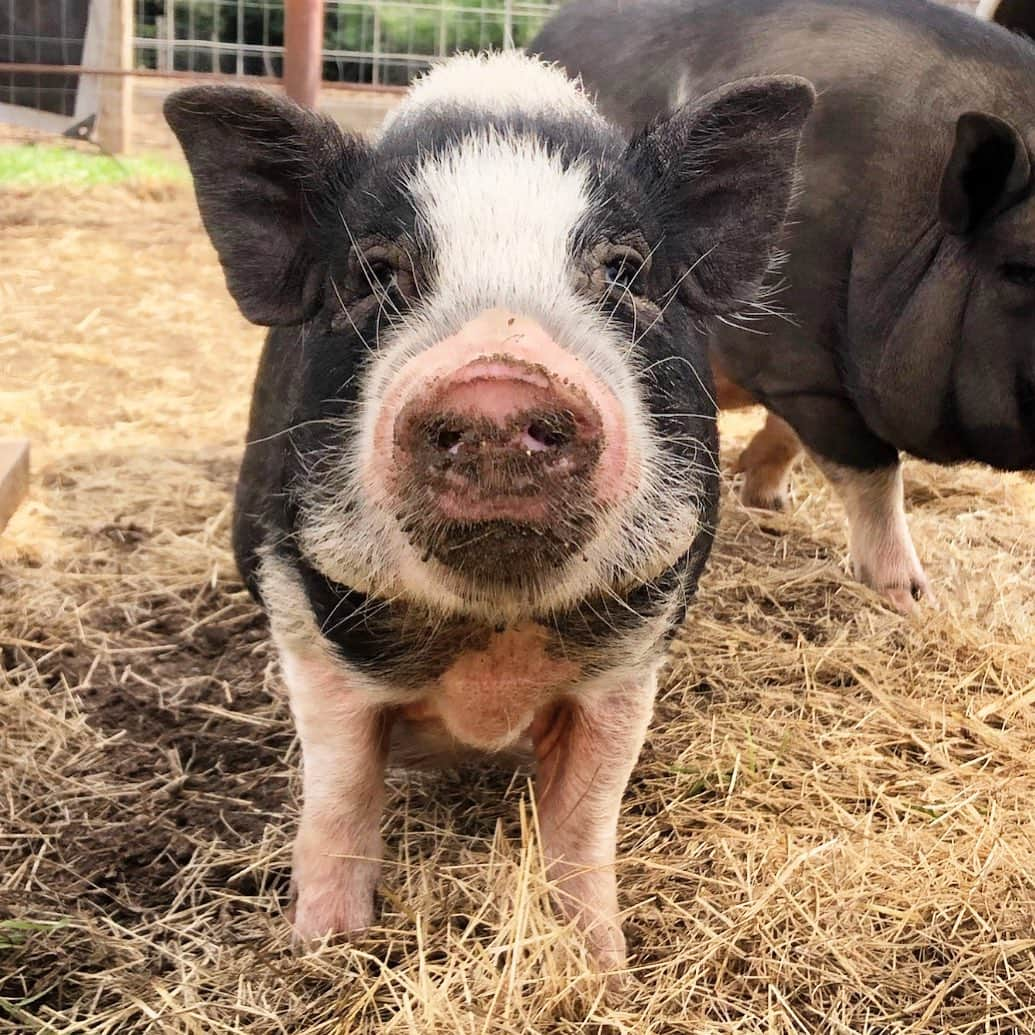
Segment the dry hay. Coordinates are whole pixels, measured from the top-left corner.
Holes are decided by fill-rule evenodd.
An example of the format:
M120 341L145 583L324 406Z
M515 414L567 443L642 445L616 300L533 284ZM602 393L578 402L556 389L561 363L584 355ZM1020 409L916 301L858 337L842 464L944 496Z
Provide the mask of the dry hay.
M910 623L846 577L841 513L811 470L799 476L796 508L784 517L746 513L727 498L720 541L671 667L649 741L624 802L619 875L635 977L623 994L605 1003L572 935L549 913L524 778L474 769L428 777L392 776L380 927L355 942L297 956L284 924L299 758L261 617L240 587L227 550L229 495L260 334L234 312L188 196L153 197L115 188L81 196L0 194L0 427L35 440L34 490L0 545L0 781L0 1030L64 1032L555 1033L958 1033L1035 1031L1035 754L1032 487L1021 478L909 464L907 480L914 530L944 605ZM750 420L727 419L728 441L741 445Z

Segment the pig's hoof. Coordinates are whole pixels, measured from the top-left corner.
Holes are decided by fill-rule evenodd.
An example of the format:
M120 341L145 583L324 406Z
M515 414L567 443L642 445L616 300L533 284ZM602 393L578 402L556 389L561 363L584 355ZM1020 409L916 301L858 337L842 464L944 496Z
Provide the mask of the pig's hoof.
M745 470L739 493L740 502L748 508L772 511L783 511L787 507L789 495L789 481L781 472L776 478L763 469L754 468Z
M746 483L740 490L739 499L746 508L780 512L786 509L787 503L786 493L748 488Z
M879 590L892 607L903 614L914 614L917 610L918 603L922 601L929 606L936 606L937 602L925 576L922 580L912 580L908 587L900 585L885 587Z
M354 935L372 926L375 919L373 895L361 899L344 895L338 890L324 892L312 891L303 892L295 903L292 921L292 933L295 944L302 947L312 945L331 935Z
M915 614L921 601L930 606L937 606L937 601L926 574L919 567L902 577L891 579L877 579L872 577L865 571L856 574L860 580L878 593L898 612L905 615Z
M624 987L628 979L626 968L626 940L620 924L616 921L600 921L586 932L587 945L596 971L603 975L609 990L616 990Z

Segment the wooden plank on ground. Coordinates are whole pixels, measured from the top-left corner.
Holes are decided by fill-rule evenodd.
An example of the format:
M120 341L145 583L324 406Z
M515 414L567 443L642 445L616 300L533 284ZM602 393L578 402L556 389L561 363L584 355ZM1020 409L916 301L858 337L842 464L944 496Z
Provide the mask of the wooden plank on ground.
M0 532L4 527L28 492L29 482L29 440L0 440Z
M60 134L74 124L75 120L67 116L29 108L0 101L0 122L32 130L48 133Z

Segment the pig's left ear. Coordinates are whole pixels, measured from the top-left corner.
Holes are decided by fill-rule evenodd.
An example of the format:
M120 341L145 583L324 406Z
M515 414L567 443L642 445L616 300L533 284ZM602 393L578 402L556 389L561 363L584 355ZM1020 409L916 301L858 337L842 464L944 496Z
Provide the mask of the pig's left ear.
M311 316L320 306L326 274L326 255L319 238L323 204L337 199L355 178L367 152L360 139L345 136L332 121L275 96L253 89L223 86L198 86L175 92L165 101L164 115L179 140L189 164L204 225L218 253L230 291L246 318L261 325L296 325Z
M771 262L793 195L801 131L815 101L815 90L807 80L790 75L745 79L728 84L675 111L670 117L648 129L630 143L629 157L642 179L646 178L663 211L663 219L676 258L687 268L682 288L692 308L709 315L738 312L757 297Z

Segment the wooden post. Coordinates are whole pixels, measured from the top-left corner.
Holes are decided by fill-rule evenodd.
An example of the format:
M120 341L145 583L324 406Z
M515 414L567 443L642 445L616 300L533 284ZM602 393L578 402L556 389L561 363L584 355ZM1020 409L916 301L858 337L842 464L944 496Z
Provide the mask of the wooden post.
M1 532L27 493L29 484L29 444L27 440L0 441L0 530Z
M323 22L324 9L323 0L285 0L285 32L284 85L287 96L301 105L312 108L316 107L322 76Z
M133 80L131 76L99 76L97 119L97 141L101 148L113 154L123 153L129 150L131 138ZM105 69L130 71L133 65L133 0L92 0L92 5L99 5L105 12L101 66Z
M87 23L82 54L80 62L81 66L89 68L103 68L103 52L107 21L107 6L100 0L94 0L89 5ZM92 115L96 115L98 110L99 76L80 73L78 79L74 115L75 121L80 121Z

